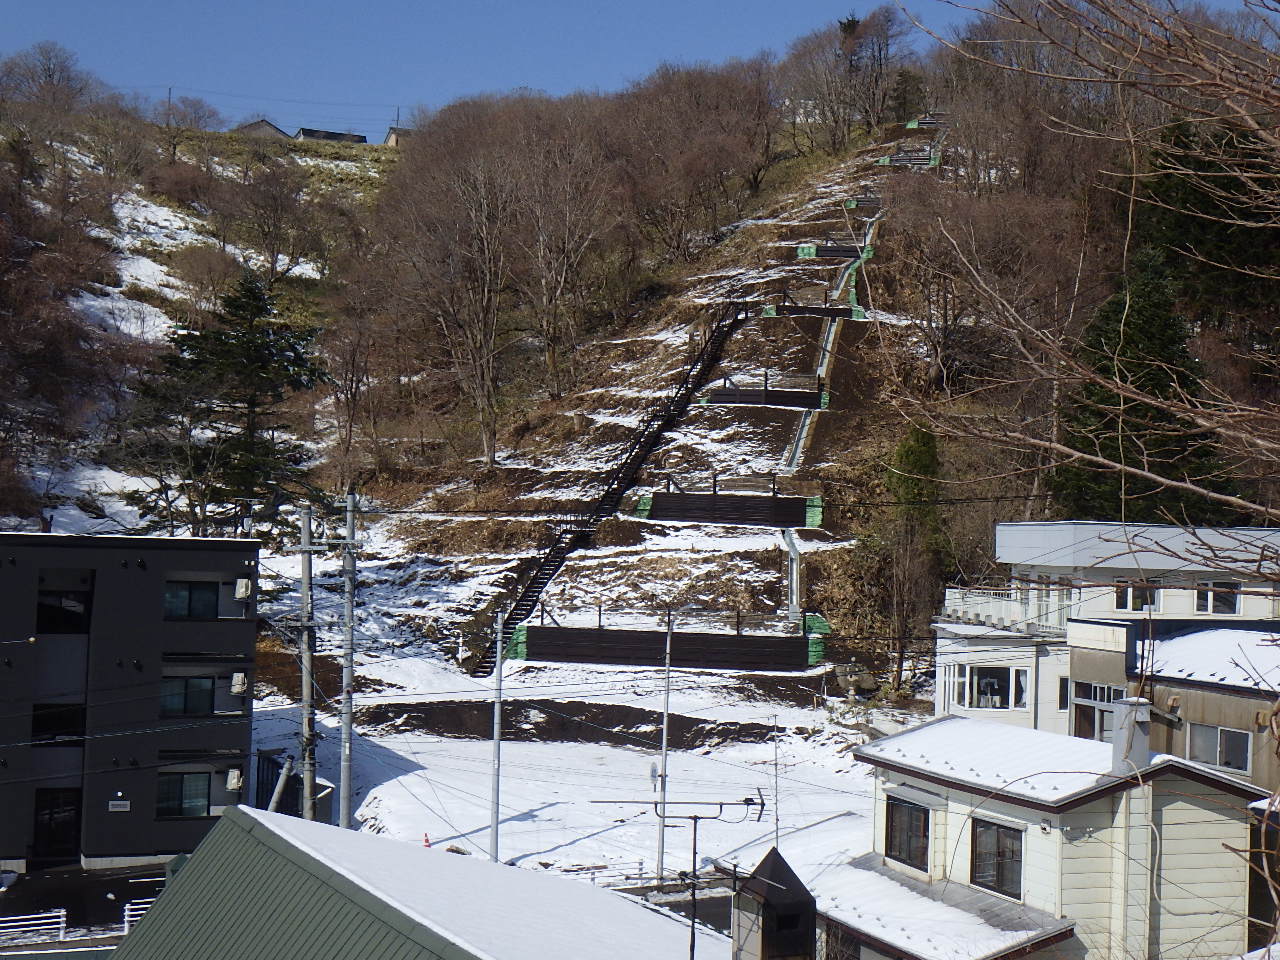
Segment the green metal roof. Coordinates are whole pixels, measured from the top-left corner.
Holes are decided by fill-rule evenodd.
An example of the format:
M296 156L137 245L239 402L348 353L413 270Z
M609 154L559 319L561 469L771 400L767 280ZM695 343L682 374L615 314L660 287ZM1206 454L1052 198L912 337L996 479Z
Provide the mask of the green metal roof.
M114 960L356 960L477 960L476 956L427 929L322 862L304 852L234 808L229 808L189 861L114 954Z

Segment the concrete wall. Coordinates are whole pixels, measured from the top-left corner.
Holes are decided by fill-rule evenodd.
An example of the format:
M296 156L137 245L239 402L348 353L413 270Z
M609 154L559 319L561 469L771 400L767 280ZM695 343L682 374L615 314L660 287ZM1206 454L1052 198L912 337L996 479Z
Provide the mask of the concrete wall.
M256 618L252 601L239 607L240 617L205 621L164 619L165 581L192 578L256 581L256 541L0 534L0 607L7 612L3 640L36 637L36 642L0 647L0 694L7 705L0 719L0 743L21 745L0 748L0 860L16 863L29 858L34 834L34 800L36 788L61 785L82 787L81 844L83 858L95 865L160 858L192 850L216 819L156 820L157 769L199 757L219 769L248 765L251 698L230 695L230 674L244 672L251 685ZM36 603L40 573L71 568L94 570L92 616L88 635L36 634ZM221 677L216 705L225 713L211 717L161 717L160 682L167 672L193 670L199 675ZM48 702L83 703L87 736L80 746L30 746L33 704Z

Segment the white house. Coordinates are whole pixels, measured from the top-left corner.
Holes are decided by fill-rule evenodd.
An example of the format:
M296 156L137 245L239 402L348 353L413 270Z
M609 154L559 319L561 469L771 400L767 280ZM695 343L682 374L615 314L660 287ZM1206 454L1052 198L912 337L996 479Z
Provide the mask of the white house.
M1113 727L1112 701L1128 693L1134 625L1140 623L1150 637L1172 636L1212 626L1265 631L1280 615L1280 598L1270 577L1280 574L1280 530L1267 528L1183 528L1178 526L1087 522L1003 523L996 527L996 560L1010 569L1008 582L997 587L949 588L935 626L937 675L935 713L979 717L1049 731L1110 740Z
M1159 957L1169 960L1238 956L1271 930L1266 921L1251 931L1247 916L1269 917L1263 898L1251 898L1249 863L1233 850L1248 850L1256 818L1247 807L1265 792L1225 773L1148 750L1149 716L1145 700L1121 700L1121 733L1111 745L1006 724L949 716L857 748L855 757L875 767L873 849L864 855L796 870L816 898L820 939L828 948L838 934L844 954L870 960L1012 960L1017 957L1129 960ZM841 953L828 949L818 955L832 960Z

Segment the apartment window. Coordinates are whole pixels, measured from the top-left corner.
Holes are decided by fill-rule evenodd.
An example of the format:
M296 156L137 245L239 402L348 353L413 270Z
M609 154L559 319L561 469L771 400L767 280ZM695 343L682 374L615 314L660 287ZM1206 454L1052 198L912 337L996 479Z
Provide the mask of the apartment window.
M1251 734L1245 731L1205 724L1188 723L1188 758L1198 762L1247 773L1249 769L1251 746Z
M1236 615L1239 611L1239 583L1232 581L1218 581L1216 582L1204 582L1197 585L1195 610L1199 613L1211 613L1217 615Z
M1070 678L1066 676L1059 677L1058 692L1058 711L1067 711L1070 707L1071 693Z
M217 619L219 615L219 598L221 583L214 581L170 581L165 584L165 619L184 619L207 620Z
M972 828L971 883L1015 899L1021 899L1022 830L1011 827L975 819Z
M181 678L164 678L161 683L161 716L171 716L211 715L214 711L214 679L209 677L183 677Z
M209 817L211 775L207 773L179 772L158 773L157 818Z
M42 743L77 741L83 738L85 731L85 704L56 703L54 704L34 704L32 708L32 741Z
M1019 668L971 666L969 670L970 680L969 705L981 709L1026 709L1028 669Z
M1115 610L1139 612L1149 609L1158 611L1158 588L1150 584L1139 585L1119 580L1115 585Z
M886 856L892 859L922 871L928 871L929 816L930 811L925 807L889 796L887 802Z
M88 634L90 627L93 592L93 570L65 570L40 570L37 600L36 633Z

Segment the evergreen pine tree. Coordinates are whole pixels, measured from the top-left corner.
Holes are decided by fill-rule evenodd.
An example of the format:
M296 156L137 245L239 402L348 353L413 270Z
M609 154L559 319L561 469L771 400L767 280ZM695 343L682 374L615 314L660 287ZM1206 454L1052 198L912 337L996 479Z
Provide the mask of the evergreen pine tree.
M206 323L178 323L170 337L172 350L140 388L132 433L133 452L153 481L154 487L131 498L141 511L172 528L184 526L197 535L230 526L241 511L236 501L247 499L274 499L276 493L301 484L306 450L285 432L282 407L291 394L317 385L324 377L323 367L311 353L317 330L284 322L275 316L273 301L258 278L247 270L232 293L222 299L221 310Z
M1188 347L1188 325L1176 311L1171 283L1160 255L1149 248L1138 253L1122 290L1104 302L1082 338L1080 358L1105 381L1125 384L1157 400L1198 395L1201 368ZM1191 480L1215 490L1226 489L1214 441L1158 403L1139 403L1125 398L1104 383L1086 383L1062 412L1063 441L1074 449L1145 470L1171 481ZM1114 470L1098 469L1072 462L1055 469L1049 483L1062 517L1080 520L1210 524L1231 519L1225 509L1204 498Z
M941 517L937 501L941 466L936 435L913 423L895 450L891 467L886 476L886 486L894 501L892 522L889 527L891 628L894 636L893 653L895 666L893 688L901 691L909 637L927 636L929 623L941 597L944 556Z

